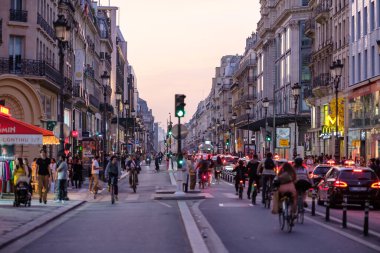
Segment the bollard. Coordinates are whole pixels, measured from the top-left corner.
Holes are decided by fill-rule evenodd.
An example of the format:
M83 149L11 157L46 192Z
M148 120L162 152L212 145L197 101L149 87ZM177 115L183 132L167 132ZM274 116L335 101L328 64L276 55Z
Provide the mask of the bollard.
M343 229L344 228L347 228L347 202L348 204L347 200L347 196L345 194L343 197L343 204L342 202L343 208L342 224Z
M367 199L365 202L365 209L364 224L364 228L363 232L365 236L368 236L369 224L369 202Z
M316 209L315 203L316 195L316 191L317 190L313 189L312 194L312 204L311 215L314 216L315 216L315 207Z
M330 220L330 196L328 192L327 196L326 205L326 211L325 220L328 221Z

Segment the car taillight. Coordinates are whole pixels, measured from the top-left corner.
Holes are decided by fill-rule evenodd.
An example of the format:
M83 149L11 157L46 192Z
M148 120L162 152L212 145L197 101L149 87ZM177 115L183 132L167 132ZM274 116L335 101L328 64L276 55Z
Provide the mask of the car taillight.
M380 181L378 182L376 182L371 185L371 188L378 189L380 189Z
M344 188L348 186L346 182L340 181L338 180L334 182L334 186L337 187Z
M243 183L243 180L240 180L240 183Z
M353 172L363 172L363 170L359 169L354 169Z

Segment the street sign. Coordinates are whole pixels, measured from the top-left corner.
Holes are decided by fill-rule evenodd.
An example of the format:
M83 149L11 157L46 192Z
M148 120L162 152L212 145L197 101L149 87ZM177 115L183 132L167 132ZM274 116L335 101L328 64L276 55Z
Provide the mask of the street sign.
M186 126L182 124L180 125L181 127L181 135L180 133L181 139L185 139L187 136L189 132ZM178 124L177 124L172 127L172 134L175 139L178 139L179 134L177 133L179 133L178 128Z

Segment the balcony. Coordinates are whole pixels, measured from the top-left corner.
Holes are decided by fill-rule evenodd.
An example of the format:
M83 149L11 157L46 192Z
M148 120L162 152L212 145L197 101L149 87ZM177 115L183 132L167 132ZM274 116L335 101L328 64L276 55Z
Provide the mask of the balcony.
M91 106L94 111L98 111L100 106L100 102L98 97L92 94L90 94L89 97L89 102L90 108Z
M15 58L9 57L11 58L0 58L0 74L14 74L26 78L30 79L38 77L45 77L55 84L59 88L62 82L62 77L58 70L57 70L44 61L39 60L23 59L19 58L21 57L16 56Z
M69 99L72 98L72 94L73 90L72 80L70 78L66 77L64 77L64 87L63 92L65 99Z
M311 89L305 89L303 93L306 104L311 107L315 105L316 99L316 98L313 93Z
M37 23L48 36L53 40L55 40L56 36L55 37L55 32L54 28L50 26L48 22L38 13L37 16Z
M10 14L10 21L25 22L27 22L28 12L23 10L11 9L9 10Z
M331 83L331 77L330 73L321 73L323 74L319 74L317 77L313 78L312 89L312 93L318 98L320 98L329 95L330 85L331 87L330 81Z
M94 69L90 66L87 66L84 71L84 77L93 80L95 79L95 73Z
M242 74L247 70L250 70L248 69L257 65L256 59L247 59L240 63L240 64L237 70L234 75L234 77L238 77Z
M311 18L305 21L305 35L308 37L313 38L315 34L315 20L312 18Z
M84 89L80 86L82 85L74 85L73 88L73 97L75 101L73 102L79 106L86 106L86 95Z
M116 70L116 86L118 87L116 92L121 92L123 91L124 83L124 67L120 65L117 65Z
M329 14L331 6L331 0L322 0L317 6L314 10L315 21L321 24L329 20Z
M106 103L107 112L111 113L112 115L114 112L114 107L110 104ZM99 107L100 112L104 112L104 103L101 103Z

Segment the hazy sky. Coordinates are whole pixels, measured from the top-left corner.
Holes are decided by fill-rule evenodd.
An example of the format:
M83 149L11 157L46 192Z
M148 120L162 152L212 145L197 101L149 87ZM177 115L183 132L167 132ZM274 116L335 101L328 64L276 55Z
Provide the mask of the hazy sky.
M137 78L137 84L141 99L145 99L152 110L156 122L161 122L160 126L166 128L166 123L170 112L174 115L174 97L176 93L186 95L186 115L183 121L187 122L192 116L196 110L197 104L208 95L212 84L212 79L215 75L215 67L219 66L221 57L230 54L243 54L245 46L245 40L255 30L260 17L258 0L117 0L110 0L111 5L120 7L120 26L128 43L128 61L134 68ZM108 5L109 0L100 0L101 5Z

